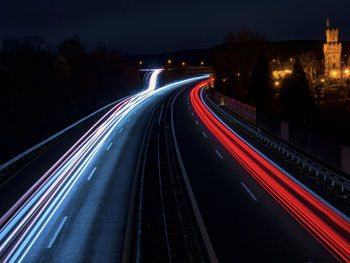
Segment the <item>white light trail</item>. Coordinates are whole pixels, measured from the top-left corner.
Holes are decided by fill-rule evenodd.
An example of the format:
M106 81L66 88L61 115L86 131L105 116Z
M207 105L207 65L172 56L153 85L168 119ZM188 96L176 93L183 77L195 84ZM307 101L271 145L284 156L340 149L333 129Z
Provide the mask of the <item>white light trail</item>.
M150 100L153 95L160 94L164 91L169 91L185 84L209 77L206 75L192 78L170 84L157 89L157 80L161 70L157 69L152 71L147 89L123 100L104 116L43 176L0 220L1 227L0 234L0 262L21 262L39 236L85 170L91 162L114 130L121 125L120 123L131 111L135 112L137 107L142 103ZM120 132L123 128L124 127L120 127Z

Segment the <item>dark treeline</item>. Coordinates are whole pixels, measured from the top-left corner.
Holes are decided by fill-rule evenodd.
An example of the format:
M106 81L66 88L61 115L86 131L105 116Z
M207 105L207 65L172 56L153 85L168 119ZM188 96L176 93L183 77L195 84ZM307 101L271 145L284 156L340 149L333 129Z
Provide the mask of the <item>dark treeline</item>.
M128 94L140 84L141 76L135 69L126 64L118 51L105 49L101 46L89 52L77 38L69 39L61 43L56 50L52 50L44 41L38 38L25 38L23 39L9 39L3 40L0 52L0 108L2 124L0 138L1 142L0 163L4 162L56 132L62 129L109 102Z
M225 38L226 43L216 47L212 50L211 59L216 77L215 87L218 91L233 98L257 107L258 111L266 120L268 115L273 119L281 119L293 124L332 138L341 143L350 144L350 105L340 87L338 94L325 94L324 103L320 104L320 91L318 85L310 86L310 74L319 74L319 81L323 76L319 69L323 67L323 41L298 41L270 42L259 36L248 31L244 32L236 35L230 34ZM273 77L272 71L286 66L293 72L283 79L279 79L277 84ZM343 47L343 53L350 51L349 42L344 42ZM328 100L328 96L335 96Z

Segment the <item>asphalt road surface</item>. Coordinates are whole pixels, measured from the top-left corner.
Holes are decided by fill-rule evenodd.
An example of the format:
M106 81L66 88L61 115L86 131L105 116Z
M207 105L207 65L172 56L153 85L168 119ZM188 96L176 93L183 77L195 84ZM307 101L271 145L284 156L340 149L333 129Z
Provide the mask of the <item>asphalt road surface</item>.
M148 121L154 108L170 94L185 82L170 86L155 89L156 76L160 71L153 71L148 89L122 101L109 113L90 131L84 135L84 139L72 147L70 152L58 161L56 166L46 172L41 183L33 186L33 190L30 195L26 195L20 203L14 207L12 212L2 217L1 221L3 227L0 234L1 261L19 262L120 262L122 257L131 188L141 141ZM186 82L195 81L191 79Z
M189 98L190 91L186 90L179 95L174 105L174 116L175 128L181 154L196 199L210 238L219 262L338 262L325 247L324 247L304 228L270 195L255 180L227 151L202 123L193 110Z
M21 203L8 218L3 216L1 220L2 228L0 234L0 260L31 262L121 262L130 200L130 194L141 142L148 122L154 109L184 83L156 90L150 85L148 91L124 100L101 121L92 131L87 133L82 142L73 147L71 152L53 169L48 172L43 184ZM334 256L322 245L300 224L241 166L204 125L193 110L189 99L190 88L179 93L174 102L174 123L179 150L207 231L219 262L337 262ZM62 149L53 149L40 156L21 170L7 186L0 189L2 196L9 195L11 204L42 176L64 152L71 141L82 136L80 131L60 145ZM32 168L33 178L24 177L22 185L20 173L28 174ZM2 204L2 215L9 208ZM158 73L154 71L152 76L154 81ZM16 193L16 184L22 186Z

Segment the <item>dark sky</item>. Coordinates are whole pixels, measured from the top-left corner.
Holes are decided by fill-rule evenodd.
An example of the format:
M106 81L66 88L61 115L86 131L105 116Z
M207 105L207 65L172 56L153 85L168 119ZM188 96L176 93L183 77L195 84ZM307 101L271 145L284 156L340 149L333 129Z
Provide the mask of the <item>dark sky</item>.
M148 53L193 48L210 47L222 42L225 34L231 30L235 32L245 28L264 35L270 40L311 39L324 39L325 18L329 17L332 25L339 27L341 40L350 40L350 0L327 1L319 0L270 1L266 0L243 0L239 1L227 0L124 0L99 0L3 0L0 9L0 37L40 36L55 44L66 38L76 35L89 47L97 45L119 48L125 53Z

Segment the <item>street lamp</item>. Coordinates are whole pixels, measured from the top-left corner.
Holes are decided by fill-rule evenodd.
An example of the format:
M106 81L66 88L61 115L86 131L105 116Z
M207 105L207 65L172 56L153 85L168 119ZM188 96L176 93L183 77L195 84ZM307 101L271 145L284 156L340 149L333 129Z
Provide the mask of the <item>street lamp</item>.
M142 65L143 63L143 61L139 61L139 65Z
M187 64L184 62L182 62L181 65L184 66Z
M200 64L202 67L204 65L204 61L201 61Z
M167 63L170 64L172 63L172 60L170 59L168 59Z

